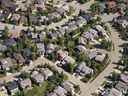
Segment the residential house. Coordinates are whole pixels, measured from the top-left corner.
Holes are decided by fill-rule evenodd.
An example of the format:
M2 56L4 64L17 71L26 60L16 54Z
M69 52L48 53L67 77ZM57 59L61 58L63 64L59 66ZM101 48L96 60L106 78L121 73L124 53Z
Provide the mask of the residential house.
M24 64L25 62L25 60L23 56L19 53L14 53L13 55L15 60L16 60L18 64Z
M102 63L103 63L104 59L105 61L106 55L107 54L98 54L95 58L96 61Z
M3 96L8 96L8 94L7 90L3 84L1 85L0 86L0 95Z
M0 44L0 52L3 52L7 50L7 46Z
M84 45L77 45L76 48L75 48L78 53L82 53L86 54L88 50L89 49L86 49Z
M63 88L67 90L66 91L71 93L73 96L75 93L74 86L71 82L67 81L65 81L62 85Z
M83 17L79 16L76 21L76 25L79 27L83 27L82 26L87 24L86 18L85 20Z
M20 20L20 16L21 18L20 14L18 14L14 13L11 18L11 22L15 24L18 24Z
M44 76L45 81L46 80L50 77L53 76L53 72L47 68L43 68L42 67L41 72Z
M108 12L116 12L117 10L117 6L116 1L112 0L108 0L106 3L106 7L108 10Z
M67 55L68 57L68 52L66 51L58 50L57 53L57 59L59 60L63 60Z
M39 54L44 56L45 52L45 47L44 43L38 43L36 44L37 46L38 51L37 49L37 51Z
M12 38L5 40L4 45L6 45L8 47L15 46L16 45L16 41Z
M67 56L62 60L61 64L63 65L70 64L74 64L75 63L75 59L69 56Z
M48 96L58 96L56 93L52 92L47 95Z
M65 89L60 86L59 86L55 88L54 91L57 95L58 96L66 96L67 92Z
M128 84L128 74L121 74L120 77L121 81L126 82L124 83Z
M0 64L1 70L10 70L10 69L13 65L12 59L8 57L9 58L7 58L0 60Z
M121 92L125 94L126 94L126 93L128 90L128 84L125 83L121 81L120 81L116 84L115 88Z
M20 80L19 83L20 87L23 89L30 89L32 86L31 80L29 79L22 79L24 80Z
M51 43L47 45L46 48L46 54L50 54L54 52L56 48L56 45L55 45Z
M92 69L85 65L87 64L85 62L81 62L80 65L79 63L76 69L76 73L77 73L82 76L85 76L89 74L93 74L93 69Z
M34 83L39 84L37 85L41 85L44 81L45 78L44 78L43 74L39 73L35 71L34 71L31 76L32 79Z
M34 3L35 3L35 7L39 10L45 10L46 9L45 6L46 0L35 0Z
M93 49L89 50L88 56L90 59L94 59L97 55L98 54L96 49Z
M121 92L114 88L113 88L109 91L111 92L107 95L110 96L123 96Z
M85 45L87 44L87 39L83 38L85 37L80 37L78 41L78 44Z
M19 38L21 35L21 30L17 28L16 28L9 30L8 36L12 38Z
M14 95L19 89L18 90L18 85L16 81L10 81L12 82L8 82L6 85L6 89L7 87L8 92L10 95Z

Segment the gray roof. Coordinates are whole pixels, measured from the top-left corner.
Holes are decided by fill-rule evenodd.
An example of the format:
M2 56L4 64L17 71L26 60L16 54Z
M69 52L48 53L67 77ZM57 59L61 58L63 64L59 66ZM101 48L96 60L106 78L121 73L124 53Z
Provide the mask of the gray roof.
M59 96L66 96L67 92L65 89L60 86L56 87L58 88L55 88L54 92Z
M121 81L120 81L116 84L115 88L121 92L125 93L125 91L126 93L128 89L128 85Z
M122 96L122 93L117 90L118 89L112 88L108 96Z
M16 81L11 81L13 82L8 82L6 85L7 89L10 90L10 91L18 88L18 85Z
M92 69L85 65L87 64L85 62L81 62L78 66L76 70L76 72L83 76L87 75L88 74L92 74L93 73L93 69Z

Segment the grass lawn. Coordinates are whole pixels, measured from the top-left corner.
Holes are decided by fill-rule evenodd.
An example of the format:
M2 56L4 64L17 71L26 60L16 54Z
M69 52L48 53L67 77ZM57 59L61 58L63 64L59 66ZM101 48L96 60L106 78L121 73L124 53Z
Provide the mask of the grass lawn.
M34 85L33 88L23 93L25 93L25 96L45 96L45 92L47 91L48 82L46 81L40 86Z

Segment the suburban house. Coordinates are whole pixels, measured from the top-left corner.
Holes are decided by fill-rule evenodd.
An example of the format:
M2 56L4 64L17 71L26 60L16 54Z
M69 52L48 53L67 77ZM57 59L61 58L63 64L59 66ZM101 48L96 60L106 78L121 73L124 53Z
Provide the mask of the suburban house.
M10 69L13 65L12 59L8 57L9 58L7 58L0 60L0 64L1 70L7 70L5 71L9 70L10 70Z
M3 84L1 85L0 86L0 95L3 96L8 96L8 94L7 90Z
M54 91L57 95L58 96L66 96L67 92L66 89L65 89L60 86L59 86L55 88Z
M44 75L44 79L46 80L50 77L53 76L53 72L47 68L43 68L40 70L43 75Z
M30 89L32 86L31 80L29 79L22 79L24 80L20 80L19 83L20 87L23 89Z
M120 81L116 84L115 88L121 92L125 94L126 94L126 93L128 90L128 84L125 83L121 81Z
M43 74L39 73L35 71L34 71L31 76L33 82L39 85L41 85L44 81L45 78L44 78Z
M113 87L110 91L110 93L106 96L123 96L121 92L114 88Z
M10 81L12 82L8 82L6 85L6 89L7 88L9 94L12 95L13 95L19 90L17 81Z
M79 63L76 69L76 73L80 75L81 76L85 76L91 74L93 74L93 69L92 69L85 65L87 64L85 62L81 62L80 65Z

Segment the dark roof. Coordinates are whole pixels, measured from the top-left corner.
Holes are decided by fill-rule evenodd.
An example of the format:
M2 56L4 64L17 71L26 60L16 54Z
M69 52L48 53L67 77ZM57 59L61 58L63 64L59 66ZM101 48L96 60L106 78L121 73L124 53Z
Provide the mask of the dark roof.
M11 81L13 82L8 82L6 85L6 86L8 90L13 90L19 87L18 86L18 85L16 81Z

